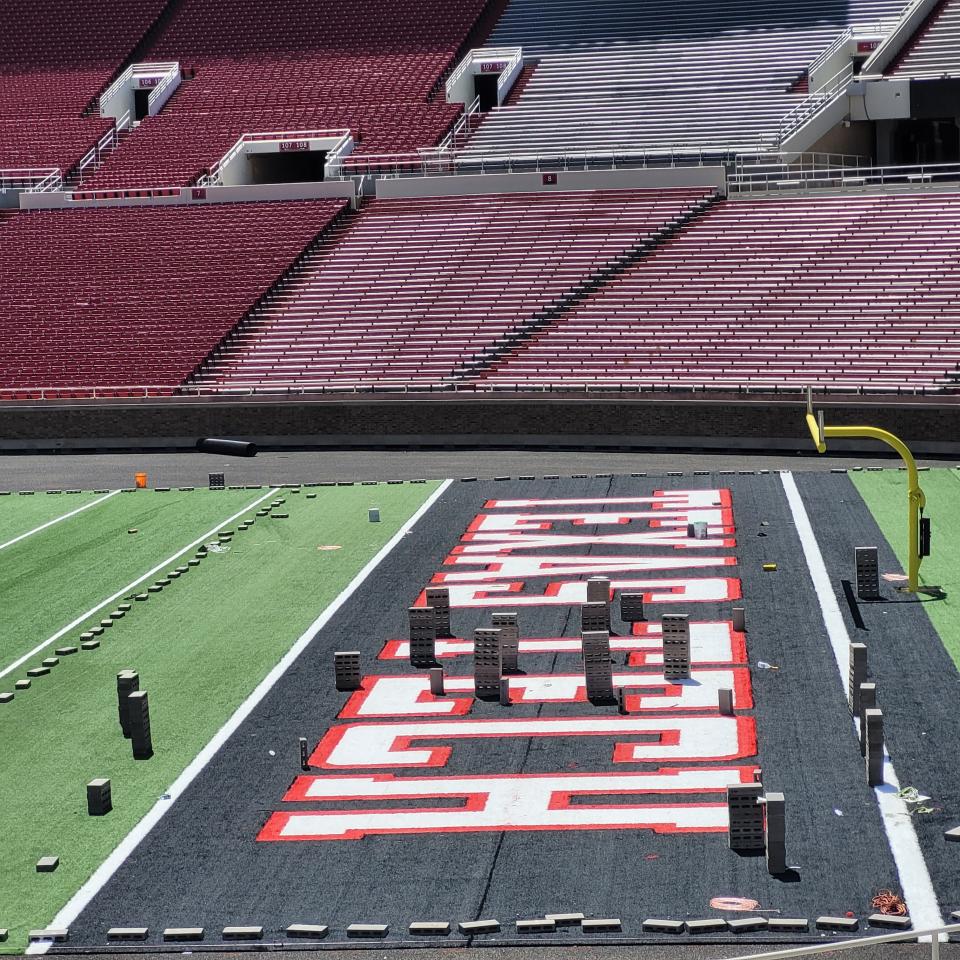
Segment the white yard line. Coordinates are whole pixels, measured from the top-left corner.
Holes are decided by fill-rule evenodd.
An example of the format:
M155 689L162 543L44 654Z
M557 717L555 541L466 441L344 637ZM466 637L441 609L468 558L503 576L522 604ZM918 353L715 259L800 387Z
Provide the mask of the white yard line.
M105 495L78 508L46 522L4 543L0 544L0 550L5 549L25 539L54 525L70 518L103 502L120 493L119 489L110 492Z
M930 876L910 815L903 800L898 798L899 781L889 755L884 753L884 783L874 789L888 840L897 868L911 920L915 929L939 928L944 923ZM817 597L844 689L848 681L850 639L811 523L792 473L782 471L781 478ZM855 719L854 728L858 733L859 723Z
M288 651L251 693L149 811L51 921L50 928L68 928L105 885L157 823L276 684L309 644L317 633L364 582L371 573L434 504L453 481L447 479L438 488L309 626ZM25 951L29 954L45 954L53 944L48 941L32 944Z
M75 619L47 639L0 671L0 679L11 673L32 658L105 607L128 594L138 585L174 563L180 557L214 535L225 525L232 522L278 492L279 488L275 488L258 498L231 516L221 521L208 531L150 570Z

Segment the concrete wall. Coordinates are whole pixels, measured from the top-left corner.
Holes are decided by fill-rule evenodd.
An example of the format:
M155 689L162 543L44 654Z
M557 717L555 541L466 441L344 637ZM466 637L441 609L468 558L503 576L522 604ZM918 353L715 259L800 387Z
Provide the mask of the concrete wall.
M341 197L353 199L356 189L353 180L303 183L248 185L196 188L184 187L179 189L175 195L146 198L137 197L82 201L72 200L69 192L20 194L22 209L44 209L158 205L180 205L194 203L253 202Z
M452 176L404 177L376 181L377 197L403 197L453 196L583 190L704 186L712 186L725 192L726 176L721 166L690 166L609 170L572 171L553 173L500 173Z
M88 402L0 405L0 450L186 448L203 436L244 438L274 447L407 447L414 446L559 448L682 448L809 451L810 443L803 416L806 407L799 399L783 400L776 397L706 401L665 395L653 396L466 397L404 397L400 395L303 399L209 401L205 400ZM831 423L876 425L893 431L912 444L917 454L960 454L960 402L940 401L857 400L822 404ZM831 449L878 450L875 441L831 441Z

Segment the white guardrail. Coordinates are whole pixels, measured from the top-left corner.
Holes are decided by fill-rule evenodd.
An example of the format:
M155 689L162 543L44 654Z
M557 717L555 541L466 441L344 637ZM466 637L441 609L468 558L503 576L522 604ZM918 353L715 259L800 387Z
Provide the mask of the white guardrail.
M703 166L730 163L741 153L765 153L764 145L707 147L691 144L647 150L629 149L579 152L486 154L457 153L436 148L425 149L416 153L352 155L344 159L339 175L342 178L371 175L387 177L501 173L508 172L558 172L580 170L596 170L654 166Z
M939 184L960 184L960 163L944 163L880 166L858 163L847 165L804 165L800 162L784 161L743 165L737 164L728 179L728 190L732 193L747 193L756 194L811 190L836 189L885 188L909 186L929 186Z
M77 386L0 388L0 403L124 400L161 400L253 398L285 398L319 396L395 394L460 394L487 395L508 393L537 395L640 394L674 394L679 397L705 394L716 395L805 397L807 385L784 384L734 385L724 382L701 381L693 384L665 379L642 383L603 382L585 383L532 384L520 381L490 383L439 378L437 382L427 383L400 378L384 378L374 381L328 385L314 385L282 381L269 385L234 386L211 384L195 384L152 386ZM816 396L872 396L931 397L960 396L960 384L946 381L942 386L864 385L853 386L815 383L812 388ZM901 935L905 940L918 935L910 933Z
M858 166L869 161L858 155L820 153L782 154L762 144L751 146L724 145L713 147L679 144L668 148L645 150L592 151L561 153L483 155L458 153L443 147L419 150L416 154L352 155L344 159L335 174L341 179L360 176L398 177L409 176L419 177L530 172L553 172L639 168L738 165L742 167L757 164L784 165L792 161L806 168Z
M462 134L465 143L472 131L472 118L480 112L480 100L478 95L466 108L457 120L454 126L436 149L441 152L457 149ZM429 148L424 152L430 153Z
M77 167L76 172L78 183L82 185L86 171L93 167L92 173L101 165L105 154L112 151L118 145L120 133L131 128L132 124L132 118L129 110L115 121L114 126L102 136L95 146L83 157Z
M10 168L0 170L0 191L14 190L36 192L55 192L62 189L62 171L58 168Z
M828 80L799 103L782 118L778 126L777 139L781 143L821 109L837 97L844 94L855 76L853 62L850 61Z

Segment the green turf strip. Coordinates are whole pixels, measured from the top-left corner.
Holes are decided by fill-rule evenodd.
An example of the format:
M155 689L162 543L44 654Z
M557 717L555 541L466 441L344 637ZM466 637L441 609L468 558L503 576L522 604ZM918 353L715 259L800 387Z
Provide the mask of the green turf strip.
M955 664L960 669L960 565L960 539L951 532L951 520L960 513L960 471L943 469L920 473L920 483L927 500L925 515L932 518L931 556L923 559L920 570L922 584L942 586L947 594L945 599L922 604ZM884 535L906 569L907 551L907 481L905 471L888 471L850 474L855 485L874 516Z
M368 489L363 487L322 489L315 500L286 491L288 519L260 518L251 529L236 533L228 551L212 554L146 602L134 602L133 609L105 633L99 650L72 654L9 704L0 704L0 799L4 828L0 833L0 927L10 927L10 937L0 951L22 952L27 931L46 924L142 817L313 620L434 490L435 484ZM150 761L133 761L130 743L121 736L116 707L116 672L127 667L137 669L149 698L155 755ZM112 779L114 810L104 818L86 815L85 783L98 776ZM77 601L81 609L107 590L96 570L88 579L89 596ZM35 862L46 854L61 857L56 873L36 874ZM372 504L381 507L381 523L369 523L366 511Z
M132 494L120 494L70 520L54 526L0 552L0 671L40 644L71 621L128 584L257 498L257 492L156 492L148 490ZM71 631L61 642L71 642L75 634ZM21 498L26 507L38 498ZM92 618L95 623L109 610Z
M0 545L32 530L39 526L102 498L105 494L94 494L90 492L67 495L50 495L40 492L30 496L20 496L14 493L8 496L0 496ZM81 521L89 511L84 511L76 517L62 522L66 523ZM91 507L90 511L96 511L100 505Z

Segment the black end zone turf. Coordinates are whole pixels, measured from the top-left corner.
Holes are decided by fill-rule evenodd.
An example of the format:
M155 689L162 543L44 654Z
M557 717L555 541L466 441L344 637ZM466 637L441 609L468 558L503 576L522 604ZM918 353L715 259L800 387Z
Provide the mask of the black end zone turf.
M266 940L282 940L284 927L298 923L329 924L329 943L343 942L351 922L389 923L391 940L403 939L412 920L500 919L502 940L516 939L514 920L558 912L622 919L622 938L654 943L666 935L641 932L644 918L692 919L745 916L710 908L712 897L742 897L757 901L767 917L809 918L812 938L817 915L872 914L871 896L899 884L872 791L868 788L843 689L778 475L455 483L352 596L70 928L74 945L101 944L110 925L149 926L153 942L166 926L198 925L214 931L228 924L263 924ZM332 658L335 650L361 649L364 674L407 675L412 670L404 660L376 660L386 640L405 636L408 608L488 499L644 496L655 489L730 488L738 546L709 553L737 556L738 566L690 573L741 578L744 599L731 603L649 604L649 620L668 612L688 612L693 620L729 620L732 605L746 607L747 641L759 754L733 763L761 766L765 788L785 793L788 875L769 877L763 857L737 855L728 849L726 833L659 834L644 829L559 830L385 835L338 841L256 841L268 818L277 811L325 809L323 804L282 800L300 771L298 738L305 735L313 749L350 696L334 692ZM484 738L453 742L449 762L440 768L390 769L395 776L643 771L685 763L613 764L611 737ZM470 715L477 718L616 716L616 708L561 703L512 705L475 701ZM577 608L520 607L521 637L577 636L580 627ZM918 691L911 709L895 707L889 670L877 659L894 750L904 729L924 729ZM521 654L521 667L530 673L575 672L581 667L577 654ZM453 626L459 637L488 622L491 610L453 610ZM762 932L720 935L718 939L798 941L805 935ZM665 555L683 550L589 547L591 554ZM469 674L473 661L467 656L443 660L447 674ZM841 543L852 521L841 513L824 517ZM575 925L555 934L568 943L584 939ZM957 682L951 667L938 661L943 685ZM930 779L928 792L946 792L946 785ZM777 562L777 573L762 572L764 562ZM496 609L513 610L508 594ZM614 656L615 669L623 670L623 653ZM852 490L845 478L827 479Z

